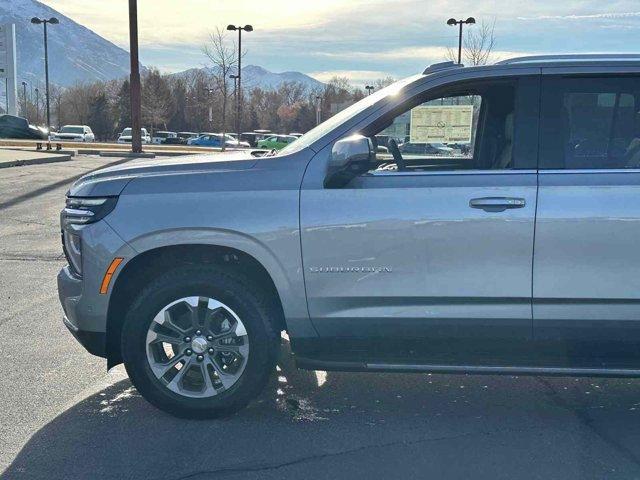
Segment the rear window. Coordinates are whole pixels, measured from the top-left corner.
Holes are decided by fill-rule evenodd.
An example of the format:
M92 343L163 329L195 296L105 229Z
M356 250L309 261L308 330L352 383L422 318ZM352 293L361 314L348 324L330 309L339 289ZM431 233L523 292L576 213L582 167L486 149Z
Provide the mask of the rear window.
M540 168L555 169L611 169L640 168L640 78L628 77L557 77L545 79L543 86L540 157Z
M60 133L84 134L84 129L83 127L75 126L65 126L60 130Z

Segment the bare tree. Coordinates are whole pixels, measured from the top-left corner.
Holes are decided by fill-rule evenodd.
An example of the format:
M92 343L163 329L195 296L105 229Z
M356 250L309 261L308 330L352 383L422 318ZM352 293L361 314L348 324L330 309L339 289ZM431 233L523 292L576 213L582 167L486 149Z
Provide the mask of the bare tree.
M496 44L495 35L495 18L490 24L483 20L480 24L472 27L468 27L463 42L463 56L466 62L471 65L483 65L488 64ZM457 51L447 47L446 59L457 62Z
M229 40L226 35L226 30L216 27L215 31L210 33L208 42L203 47L203 52L207 57L211 63L211 76L221 97L222 103L221 121L223 138L222 141L222 150L225 150L225 140L228 101L233 92L233 88L229 87L229 76L237 66L237 48L236 44L233 40Z
M166 79L160 74L158 70L153 68L144 76L142 84L142 111L144 120L150 123L152 137L156 126L160 126L166 129L167 122L174 112L175 105L171 90Z

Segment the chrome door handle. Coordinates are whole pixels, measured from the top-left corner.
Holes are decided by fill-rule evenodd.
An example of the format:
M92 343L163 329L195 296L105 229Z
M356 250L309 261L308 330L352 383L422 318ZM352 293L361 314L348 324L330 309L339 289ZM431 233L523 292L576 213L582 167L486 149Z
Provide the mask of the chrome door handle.
M488 212L501 212L508 209L522 208L526 205L525 198L505 197L484 197L482 198L477 198L469 200L469 206L472 208L478 208Z

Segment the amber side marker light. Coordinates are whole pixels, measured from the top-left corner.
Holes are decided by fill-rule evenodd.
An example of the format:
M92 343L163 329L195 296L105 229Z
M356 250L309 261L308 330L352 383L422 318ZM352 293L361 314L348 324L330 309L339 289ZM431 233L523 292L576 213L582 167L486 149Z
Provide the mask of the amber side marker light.
M111 263L108 268L103 278L102 283L100 289L100 294L106 294L107 292L112 278L119 265L123 262L124 258L120 257L116 257Z

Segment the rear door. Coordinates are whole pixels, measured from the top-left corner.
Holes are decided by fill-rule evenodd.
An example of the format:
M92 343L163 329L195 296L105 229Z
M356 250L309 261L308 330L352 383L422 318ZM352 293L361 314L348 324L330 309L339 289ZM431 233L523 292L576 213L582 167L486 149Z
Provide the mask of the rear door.
M326 188L311 175L306 175L301 192L302 246L309 313L329 349L345 344L378 359L414 355L417 361L459 363L483 361L494 363L524 354L523 347L531 340L531 276L537 183L536 179L538 76L463 83L435 93L425 92L394 111L394 117L373 120L359 131L373 138L379 134L401 142L422 143L444 141L467 142L474 146L469 150L454 149L431 154L404 154L401 163L389 153L381 153L370 171L341 188ZM312 162L326 162L327 151L319 153Z
M543 78L542 92L540 166L533 280L534 333L541 346L564 364L598 366L635 361L640 340L640 76L636 74L602 74L567 70L560 73L549 68Z

